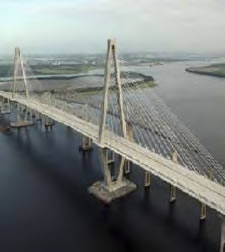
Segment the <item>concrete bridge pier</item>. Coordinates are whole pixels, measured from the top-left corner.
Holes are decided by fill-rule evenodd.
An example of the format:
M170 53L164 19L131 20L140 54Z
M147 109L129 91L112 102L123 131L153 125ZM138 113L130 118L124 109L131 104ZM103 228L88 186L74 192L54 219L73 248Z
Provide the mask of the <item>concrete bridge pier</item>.
M176 200L176 187L174 185L170 185L170 202L171 204L175 202ZM172 155L172 160L174 163L178 163L178 155L177 151L174 151Z
M222 216L221 227L221 231L220 244L220 248L219 252L224 252L225 250L225 218L223 217Z
M200 221L204 221L206 219L207 215L207 208L206 204L202 203L201 205L200 216ZM213 180L213 171L211 168L209 178L211 180Z
M106 158L105 156L107 164L109 165L114 163L115 161L115 153L112 151L108 149L106 149Z
M35 113L32 109L28 109L28 113L27 113L29 116L29 118L32 122L33 118L35 118Z
M0 113L2 111L3 107L3 101L4 97L0 97Z
M93 194L94 195L98 198L106 203L110 203L111 201L124 196L136 190L136 186L135 184L124 177L124 168L125 158L121 157L121 160L119 164L118 174L116 178L112 180L112 176L109 162L108 161L107 152L107 148L102 148L100 149L102 164L102 168L104 177L104 181L99 181L95 183L90 187L89 188L89 193Z
M202 203L201 205L200 216L200 220L203 221L206 219L207 212L207 208L205 204Z
M0 103L0 114L10 114L11 112L10 100L6 98L2 97L1 96Z
M124 168L124 172L126 175L130 174L131 170L131 162L129 160L125 160Z
M151 173L147 171L145 171L145 184L144 185L146 189L150 187L151 183Z
M133 128L130 122L127 122L126 126L127 130L127 138L131 141L135 140L134 139L134 135ZM131 164L132 164L129 160L125 160L124 169L124 173L127 175L131 173Z
M32 118L36 118L36 112L35 111L31 109L30 112L31 119Z
M92 139L88 137L83 135L82 140L81 150L84 151L90 151L94 148L92 146L93 142L92 144Z
M21 104L19 104L19 110L24 111L25 111L25 106Z
M35 118L36 122L41 121L42 121L42 117L40 113L36 111L34 112L35 114Z
M47 131L48 130L50 129L51 130L54 125L54 123L52 119L46 116L44 116L43 115L42 120Z
M27 110L27 114L31 117L32 117L32 111L29 107Z
M20 107L19 103L16 103L15 114L15 121L10 123L10 126L13 128L19 128L24 127L31 126L33 125L33 121L27 119L28 115L28 111L27 107L25 107L25 111L23 117L20 112Z
M31 110L30 114L30 118L33 118L35 121L36 115L36 111L32 110Z
M172 185L170 187L170 203L174 203L176 200L176 187Z

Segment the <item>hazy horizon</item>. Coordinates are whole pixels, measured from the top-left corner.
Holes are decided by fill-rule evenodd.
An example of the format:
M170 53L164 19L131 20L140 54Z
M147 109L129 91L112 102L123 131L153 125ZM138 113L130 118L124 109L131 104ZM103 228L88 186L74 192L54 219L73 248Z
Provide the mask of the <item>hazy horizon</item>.
M176 52L154 51L133 51L127 52L120 50L119 51L119 55L121 56L125 56L141 58L141 57L148 58L164 58L179 59L179 58L183 59L192 57L195 58L224 58L225 60L225 52L182 52L174 51ZM24 55L24 56L29 57L61 57L80 56L101 56L105 57L106 53L106 48L99 52L67 52L44 52L46 51L38 52L29 52L21 50ZM13 51L7 53L1 52L0 51L0 56L4 58L14 58L15 49L11 50Z
M220 0L141 0L137 1L133 0L79 0L75 1L69 0L62 1L58 0L20 0L20 2L13 0L7 0L7 2L0 2L1 15L0 20L4 26L1 32L0 54L11 54L14 48L18 46L27 54L39 54L98 53L105 53L106 41L109 38L116 38L121 52L160 52L203 53L223 53L225 42L225 35L223 32L225 25L225 2Z

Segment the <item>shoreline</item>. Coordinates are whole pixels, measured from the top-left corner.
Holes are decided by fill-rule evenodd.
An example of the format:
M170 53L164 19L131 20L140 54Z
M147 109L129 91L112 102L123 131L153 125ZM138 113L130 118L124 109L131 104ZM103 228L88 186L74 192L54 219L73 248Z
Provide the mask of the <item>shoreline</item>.
M185 71L188 72L196 74L209 76L221 78L225 78L225 74L220 74L222 75L215 73L209 72L197 70L189 68L186 68Z
M186 72L195 73L195 74L211 76L215 77L224 78L225 78L225 64L214 64L212 65L205 66L193 67L189 67L185 69Z

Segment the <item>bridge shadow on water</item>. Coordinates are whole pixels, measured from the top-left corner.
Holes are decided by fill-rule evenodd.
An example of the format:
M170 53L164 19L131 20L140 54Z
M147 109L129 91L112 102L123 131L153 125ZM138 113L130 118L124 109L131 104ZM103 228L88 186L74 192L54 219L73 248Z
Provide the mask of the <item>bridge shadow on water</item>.
M113 251L156 252L160 251L189 252L213 252L219 250L219 229L220 221L215 212L209 209L207 213L207 220L201 224L199 220L200 210L200 204L181 192L177 192L177 200L173 205L169 204L169 186L154 176L151 180L151 186L149 190L144 190L144 171L132 166L132 172L128 177L137 184L138 188L136 192L114 202L110 205L106 205L89 195L87 189L94 182L102 178L99 155L99 151L96 146L91 153L83 153L78 150L82 137L69 128L58 124L52 130L47 132L37 124L33 127L21 129L14 129L7 133L0 133L0 218L1 222L0 229L0 251L6 252L23 251L66 251L79 251L83 252L90 251L107 252ZM3 121L3 117L0 117L0 125Z

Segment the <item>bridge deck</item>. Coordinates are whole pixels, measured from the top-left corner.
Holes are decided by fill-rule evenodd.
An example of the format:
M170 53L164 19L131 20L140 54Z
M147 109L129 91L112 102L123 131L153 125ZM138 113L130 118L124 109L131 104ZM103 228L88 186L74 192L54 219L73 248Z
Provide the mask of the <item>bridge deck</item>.
M150 151L135 143L114 134L106 130L104 146L123 156L140 167L159 177L164 181L175 186L182 191L205 204L225 216L225 187L214 182L182 166L164 158ZM101 147L98 140L98 126L93 124L61 110L39 102L32 99L27 100L18 96L13 100L26 106L63 124L69 126L78 132L91 138L95 144ZM0 90L0 95L11 100L11 94L1 91Z

